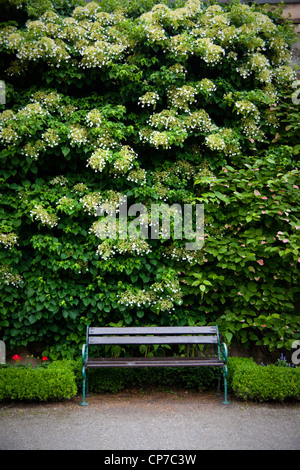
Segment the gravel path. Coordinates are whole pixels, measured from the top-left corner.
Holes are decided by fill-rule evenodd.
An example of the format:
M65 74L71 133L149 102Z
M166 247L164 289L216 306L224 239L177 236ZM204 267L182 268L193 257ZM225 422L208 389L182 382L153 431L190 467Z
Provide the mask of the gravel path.
M114 395L94 395L88 399L90 405L83 407L78 405L80 396L68 402L47 404L30 404L16 403L0 405L0 450L134 450L295 450L300 450L300 404L262 404L246 403L233 399L228 406L221 404L222 398L207 393L167 392L131 392Z

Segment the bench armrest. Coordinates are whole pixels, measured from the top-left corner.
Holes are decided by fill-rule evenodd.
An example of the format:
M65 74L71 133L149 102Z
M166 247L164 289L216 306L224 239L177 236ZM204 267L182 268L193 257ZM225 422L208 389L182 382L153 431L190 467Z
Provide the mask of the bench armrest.
M82 364L85 365L86 365L88 357L88 349L87 344L83 344L82 349Z
M225 364L227 364L228 356L228 351L226 343L221 343L221 348L220 355Z

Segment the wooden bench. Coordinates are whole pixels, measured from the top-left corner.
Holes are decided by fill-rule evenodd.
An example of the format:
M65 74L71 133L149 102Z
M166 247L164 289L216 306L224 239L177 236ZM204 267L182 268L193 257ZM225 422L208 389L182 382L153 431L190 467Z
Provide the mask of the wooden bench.
M83 363L82 370L83 385L82 392L82 400L81 405L88 405L85 399L88 391L87 369L96 368L121 367L202 367L207 366L220 368L218 384L218 392L220 389L221 373L223 371L225 400L221 403L228 404L227 395L227 358L228 356L226 344L220 342L219 334L217 326L206 326L204 327L87 327L86 342L82 348L82 359ZM89 357L89 346L92 345L161 345L215 345L216 353L212 356L197 356L191 357L187 356L157 357Z

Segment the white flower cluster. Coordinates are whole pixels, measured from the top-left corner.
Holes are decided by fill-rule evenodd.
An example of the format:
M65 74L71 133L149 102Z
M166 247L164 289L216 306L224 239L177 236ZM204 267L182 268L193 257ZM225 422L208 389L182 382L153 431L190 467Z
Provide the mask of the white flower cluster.
M199 110L191 113L187 116L185 120L185 124L188 129L195 129L205 133L210 132L216 128L216 127L212 122L210 117L206 111L202 109Z
M193 87L188 85L184 85L184 86L176 88L170 88L168 91L168 98L170 102L170 105L176 108L187 110L189 109L189 105L195 102L196 100L195 95L197 94L197 90Z
M97 136L96 143L95 141L94 146L95 148L110 149L117 148L119 145L119 143L115 141L111 134L105 129L99 128L99 132L101 129L101 134L100 132Z
M146 142L150 142L148 143L156 148L157 148L161 147L165 149L170 149L173 141L173 135L165 131L161 132L157 131L151 131L151 129L144 128L146 129L141 129L139 132L139 137L141 141Z
M36 160L39 156L41 151L42 151L45 149L45 145L42 141L38 140L33 144L32 143L28 143L23 147L22 151L23 155L28 156Z
M150 128L144 128L139 131L140 140L148 143L156 148L162 147L162 148L167 149L171 148L171 144L180 145L187 139L189 130L198 130L204 133L210 133L218 130L218 127L212 122L210 117L206 111L202 109L192 112L189 111L188 114L183 114L178 117L173 110L164 110L160 113L154 114L148 119L148 124L160 130L154 130Z
M30 211L30 216L34 219L40 221L43 225L48 226L51 228L57 226L58 219L56 215L52 213L49 213L45 208L44 210L43 206L38 204L38 205L33 206L35 207Z
M117 213L118 211L119 205L125 201L126 199L122 193L116 191L110 190L107 191L101 194L101 207L105 209L105 204L108 204L107 208L113 206Z
M253 54L250 54L247 63L240 66L236 68L237 72L245 79L253 73L256 79L262 83L265 84L271 83L273 74L270 63L266 56L257 52Z
M175 111L171 110L163 110L162 112L155 114L149 117L148 124L156 128L158 128L162 127L166 129L172 129L177 127L181 127L181 122L176 115Z
M97 238L104 239L108 238L111 239L116 239L117 231L117 223L113 213L111 207L104 207L109 205L102 204L101 206L102 208L108 210L106 211L110 214L107 214L113 216L110 220L108 216L107 216L103 219L99 221L94 222L90 228L88 233L93 233Z
M168 50L175 55L178 59L187 57L191 54L193 54L192 48L192 44L190 40L189 35L185 33L181 34L178 34L171 37L170 38L168 44Z
M218 134L210 134L210 135L205 137L205 143L209 149L214 150L220 151L224 150L226 146L225 142L222 137Z
M230 156L234 156L240 154L240 150L241 151L238 139L234 134L233 130L229 128L224 128L220 130L220 134L222 138L223 138L226 145L224 151L225 154Z
M6 122L7 121L9 121L15 119L15 115L13 111L8 109L0 113L0 130Z
M154 106L154 108L159 99L159 96L157 92L147 92L147 93L140 97L139 96L138 103L140 105L142 106L140 107L149 106L147 107Z
M99 127L103 121L103 117L98 109L93 109L86 115L86 119L85 117L88 126L93 127L91 126Z
M204 92L207 95L211 95L212 93L212 92L216 91L217 88L215 84L210 80L206 78L203 78L197 85L197 90Z
M4 245L4 248L6 248L10 249L15 245L17 244L17 236L13 232L11 233L0 233L0 243Z
M138 156L136 152L130 147L126 145L122 147L120 151L116 153L116 158L113 164L113 168L111 168L111 173L115 176L126 173L133 168L133 163L137 158Z
M272 63L275 65L276 64L280 65L286 63L290 60L291 54L289 50L288 45L284 40L283 38L277 36L275 37L270 38L269 42L269 46L272 51L273 51L272 59Z
M267 109L264 114L265 118L265 121L266 125L271 126L275 128L279 127L280 123L275 112L271 109Z
M199 55L203 61L212 66L213 66L221 62L225 54L225 50L220 46L215 44L208 38L197 38L194 44L194 51L195 55Z
M101 203L102 198L101 197L101 193L97 192L91 192L93 193L89 193L81 198L80 201L83 205L83 209L90 215L96 215L97 210L99 206Z
M57 184L61 186L65 186L68 182L67 178L63 175L58 175L60 176L57 176L51 180L50 179L50 184L53 185L57 185Z
M168 199L168 194L169 188L165 186L160 182L159 182L155 184L154 189L157 196L159 200L167 201ZM150 225L152 225L151 223Z
M243 64L242 65L236 68L237 73L238 72L241 77L245 79L251 75L251 71L249 67L247 65Z
M144 35L147 40L151 43L164 44L165 40L168 38L164 29L160 23L160 15L158 11L155 16L155 6L152 11L147 12L141 15L138 21L140 25L142 25Z
M192 178L195 174L196 170L194 165L192 165L189 161L185 160L180 160L176 162L175 162L170 169L169 175L171 176L173 174L188 180Z
M96 172L100 171L101 173L105 167L107 162L110 161L112 154L109 150L101 149L97 149L88 160L87 166L89 166Z
M40 38L33 42L27 39L27 32L25 32L25 40L21 41L18 46L19 46L17 51L16 56L21 62L32 61L37 61L42 58L47 60L55 65L59 67L61 62L67 62L71 57L69 54L69 46L65 44L62 40L58 39L54 39L46 36Z
M224 59L230 59L230 54L232 53L232 58L233 60L237 60L237 54L231 51L231 52L227 53L226 49L230 48L234 43L238 42L239 38L238 30L234 26L230 25L232 26L227 26L214 29L214 36L216 40L226 52ZM207 31L206 29L206 33L207 35Z
M80 64L83 69L88 68L102 67L103 65L107 64L110 59L109 55L110 47L110 43L103 41L97 41L94 45L90 45L82 49L82 59Z
M78 183L73 186L73 191L74 189L75 193L80 193L86 190L87 188L87 186L83 183Z
M15 144L18 140L19 138L18 134L11 125L6 127L1 129L0 132L0 138L1 142L5 145L11 145Z
M7 36L6 43L7 47L11 48L14 51L19 48L21 43L23 39L21 34L19 32L10 32L12 33ZM16 27L15 30L16 31Z
M208 25L212 27L216 27L219 29L221 29L225 27L230 25L230 18L224 14L214 14L219 12L214 11L210 16L211 11L208 12L208 14L204 15L204 16L208 16Z
M78 20L94 20L98 26L108 26L113 24L115 20L115 16L112 12L112 14L104 12L99 4L95 2L89 2L83 7L79 6L74 9L72 16Z
M69 136L71 145L81 145L85 143L87 143L88 140L87 129L83 127L73 125L71 126L70 127Z
M161 311L169 311L174 310L174 303L180 304L183 295L180 288L178 280L175 279L171 281L157 282L151 285L149 290L141 289L130 289L120 294L118 302L129 307L140 307L144 306L148 307L152 306Z
M224 128L222 129L218 129L218 133L211 134L205 137L205 144L212 150L223 151L227 155L233 156L240 153L240 148L238 140L234 135L232 129L228 128Z
M0 266L0 279L4 284L9 285L13 285L13 286L18 288L22 281L22 276L18 274L13 274L9 266L7 265L4 265Z
M137 154L131 147L127 146L122 146L120 151L113 153L109 150L101 149L97 149L88 160L87 166L89 166L95 170L95 172L99 171L102 172L105 167L107 163L113 163L112 167L110 168L110 172L115 178L127 172L132 169L133 163L137 158Z
M240 113L243 117L252 116L257 122L260 118L260 115L258 110L256 106L251 102L247 100L242 100L240 101L236 101L234 107L234 108L239 116Z
M49 112L41 106L41 104L37 102L35 102L27 105L19 111L16 115L16 119L20 121L20 119L25 121L32 118L36 117L37 118L44 117L49 115Z
M54 92L46 93L41 91L37 91L31 98L31 101L38 103L42 103L43 106L47 109L53 109L53 110L57 108L61 99L61 97L58 93Z
M242 116L240 123L243 132L246 137L251 138L262 139L262 132L260 129L259 124L260 118L260 114L256 106L251 102L247 100L235 101L234 108L238 115L241 114Z
M162 254L165 257L179 262L186 261L190 264L192 265L197 263L202 259L202 255L201 253L200 255L198 251L188 250L184 249L186 248L181 248L173 246L171 246L163 251Z
M123 201L124 196L120 193L112 190L102 193L96 192L89 193L82 197L80 200L83 206L84 211L88 212L89 215L97 215L97 211L100 207L105 209L105 204L108 204L107 208L113 206L117 210L119 206Z
M182 74L184 77L187 73L187 70L182 64L178 63L169 67L169 70L177 75Z
M42 135L42 137L45 142L47 146L52 148L58 145L60 141L60 138L58 132L54 129L47 129Z
M66 118L67 117L73 114L77 109L77 107L72 105L62 105L58 110L58 111L61 116Z
M153 292L140 289L138 290L128 290L119 295L119 298L118 303L122 305L124 305L128 307L135 307L150 306L155 300L156 296Z
M276 81L281 82L290 83L296 80L297 76L295 70L288 66L279 66L274 72L274 77Z
M260 53L255 53L249 56L249 63L250 67L253 71L260 72L264 69L270 67L270 63L266 56Z
M252 118L253 117L245 117L240 122L242 130L245 136L249 138L253 138L257 140L261 140L263 138L263 134L258 124L257 125L257 120Z
M144 240L139 238L132 240L106 240L98 246L96 253L99 256L104 259L108 259L112 257L117 254L126 254L142 256L151 252L151 248L149 244Z
M142 185L142 186L146 184L146 171L143 169L140 168L135 170L130 171L127 177L127 180L135 183L138 184Z
M145 24L145 27L144 32L149 42L151 42L159 44L164 44L165 42L168 38L165 31L159 24L153 22L150 24Z

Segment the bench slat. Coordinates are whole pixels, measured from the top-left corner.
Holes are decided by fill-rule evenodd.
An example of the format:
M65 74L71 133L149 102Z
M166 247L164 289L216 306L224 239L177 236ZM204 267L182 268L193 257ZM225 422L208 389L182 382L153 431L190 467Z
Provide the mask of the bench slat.
M89 336L94 335L106 335L110 334L117 335L131 335L164 334L217 334L217 330L215 326L209 326L207 327L89 327L88 332Z
M141 345L154 344L217 344L218 342L217 336L153 336L90 336L88 340L88 344L109 345L122 345L137 344Z
M192 367L211 366L220 367L224 366L224 362L220 361L217 357L204 358L200 357L174 357L170 358L166 357L155 357L153 358L147 357L143 358L93 358L88 360L87 365L86 363L87 368L110 367Z

